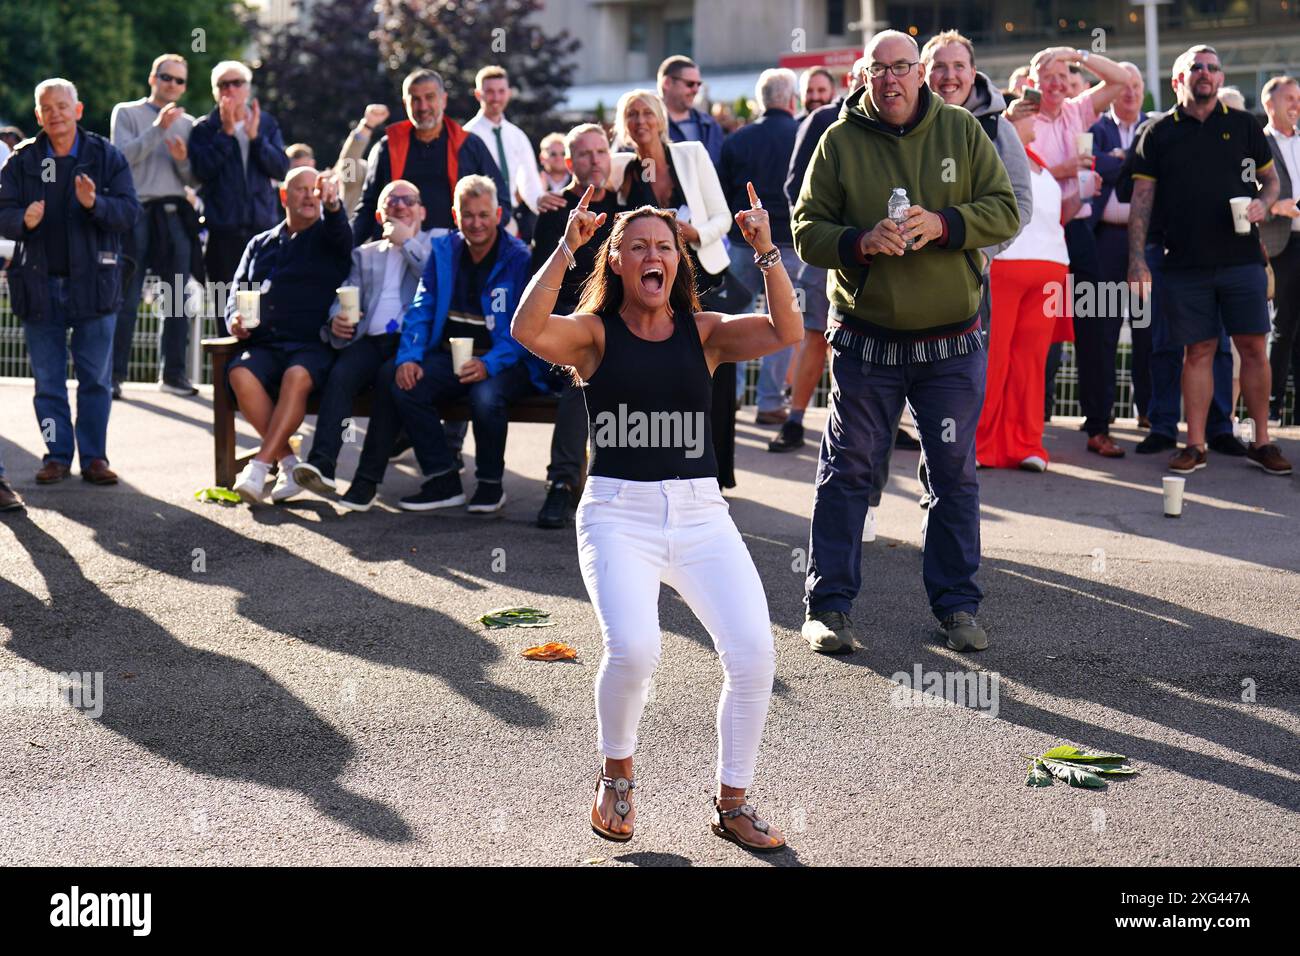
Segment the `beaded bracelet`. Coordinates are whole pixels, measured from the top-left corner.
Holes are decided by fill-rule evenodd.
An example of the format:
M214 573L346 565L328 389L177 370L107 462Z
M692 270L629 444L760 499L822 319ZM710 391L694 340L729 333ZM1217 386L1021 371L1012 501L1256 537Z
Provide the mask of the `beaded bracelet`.
M781 261L781 253L779 248L775 246L766 253L760 254L755 253L754 260L755 264L761 269L765 271L771 268Z

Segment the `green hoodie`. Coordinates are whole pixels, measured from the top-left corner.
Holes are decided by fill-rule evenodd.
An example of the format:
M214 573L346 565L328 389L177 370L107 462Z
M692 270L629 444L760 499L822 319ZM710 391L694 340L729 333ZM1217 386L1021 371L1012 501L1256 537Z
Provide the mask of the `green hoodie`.
M861 89L843 104L839 119L826 130L809 165L792 219L794 246L802 261L828 270L828 298L848 324L870 334L891 338L938 335L964 330L978 311L981 293L980 248L999 244L1019 232L1019 215L1011 184L994 146L973 115L961 108L949 106L923 86L919 96L920 117L912 127L901 129L881 122ZM887 203L894 188L905 187L910 202L943 215L949 232L945 248L932 243L902 256L876 255L868 266L861 265L854 252L858 235L887 217Z

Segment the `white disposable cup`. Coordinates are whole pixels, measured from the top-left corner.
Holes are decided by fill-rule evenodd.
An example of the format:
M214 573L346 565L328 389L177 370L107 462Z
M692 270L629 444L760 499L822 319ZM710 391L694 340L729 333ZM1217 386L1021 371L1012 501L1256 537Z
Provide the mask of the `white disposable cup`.
M1182 510L1182 501L1185 481L1183 477L1167 476L1162 478L1163 492L1164 513L1165 517L1180 517Z
M1076 152L1079 156L1087 158L1092 156L1093 146L1093 133L1085 131L1083 132L1076 132L1075 137Z
M260 300L261 294L260 290L236 290L236 301L237 311L240 315L243 328L250 330L260 326Z
M1082 170L1078 173L1079 195L1081 200L1086 200L1092 198L1094 182L1093 173L1091 169Z
M345 321L351 326L357 326L360 316L360 288L355 286L346 286L335 289L341 307L340 312L344 317Z
M1250 233L1251 225L1248 218L1248 208L1251 202L1250 197L1236 197L1229 199L1235 234L1246 235Z
M468 337L454 337L449 339L451 351L453 372L458 375L463 365L473 357L473 339Z

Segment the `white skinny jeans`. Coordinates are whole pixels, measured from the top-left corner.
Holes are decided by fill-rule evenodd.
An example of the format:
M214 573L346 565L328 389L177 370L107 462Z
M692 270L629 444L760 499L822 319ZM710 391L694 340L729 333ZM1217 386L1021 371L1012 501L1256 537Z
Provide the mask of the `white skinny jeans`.
M715 478L642 482L595 476L589 477L576 516L580 565L604 638L604 654L595 685L600 753L611 759L632 757L637 745L637 729L662 647L657 605L661 582L677 591L708 631L721 658L725 678L716 718L719 740L718 781L728 786L747 789L752 783L775 672L775 650L764 589L749 552L732 520Z

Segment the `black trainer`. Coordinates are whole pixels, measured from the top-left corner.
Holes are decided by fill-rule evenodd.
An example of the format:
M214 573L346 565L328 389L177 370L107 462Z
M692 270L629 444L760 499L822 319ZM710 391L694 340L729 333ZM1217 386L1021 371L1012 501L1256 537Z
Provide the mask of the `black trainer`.
M536 523L539 528L556 529L567 527L573 511L574 489L566 482L550 482L547 486L547 493L544 503L537 516Z
M336 501L339 505L350 511L363 512L368 511L375 501L377 491L377 487L374 483L364 479L354 479L346 493Z
M1230 432L1224 432L1207 441L1207 445L1209 449L1223 455L1231 457L1246 457L1248 452L1247 447Z
M482 514L494 513L500 511L506 502L507 497L502 484L498 482L491 482L479 481L474 494L467 507L467 511L471 513Z
M1135 450L1136 454L1153 454L1177 448L1177 443L1175 439L1159 433L1151 432L1137 446Z
M804 429L803 422L787 421L782 425L778 436L768 443L768 452L785 452L795 450L805 445Z
M401 509L411 511L426 511L454 507L466 503L459 474L454 471L428 479L422 486L418 493L400 499L398 503Z

